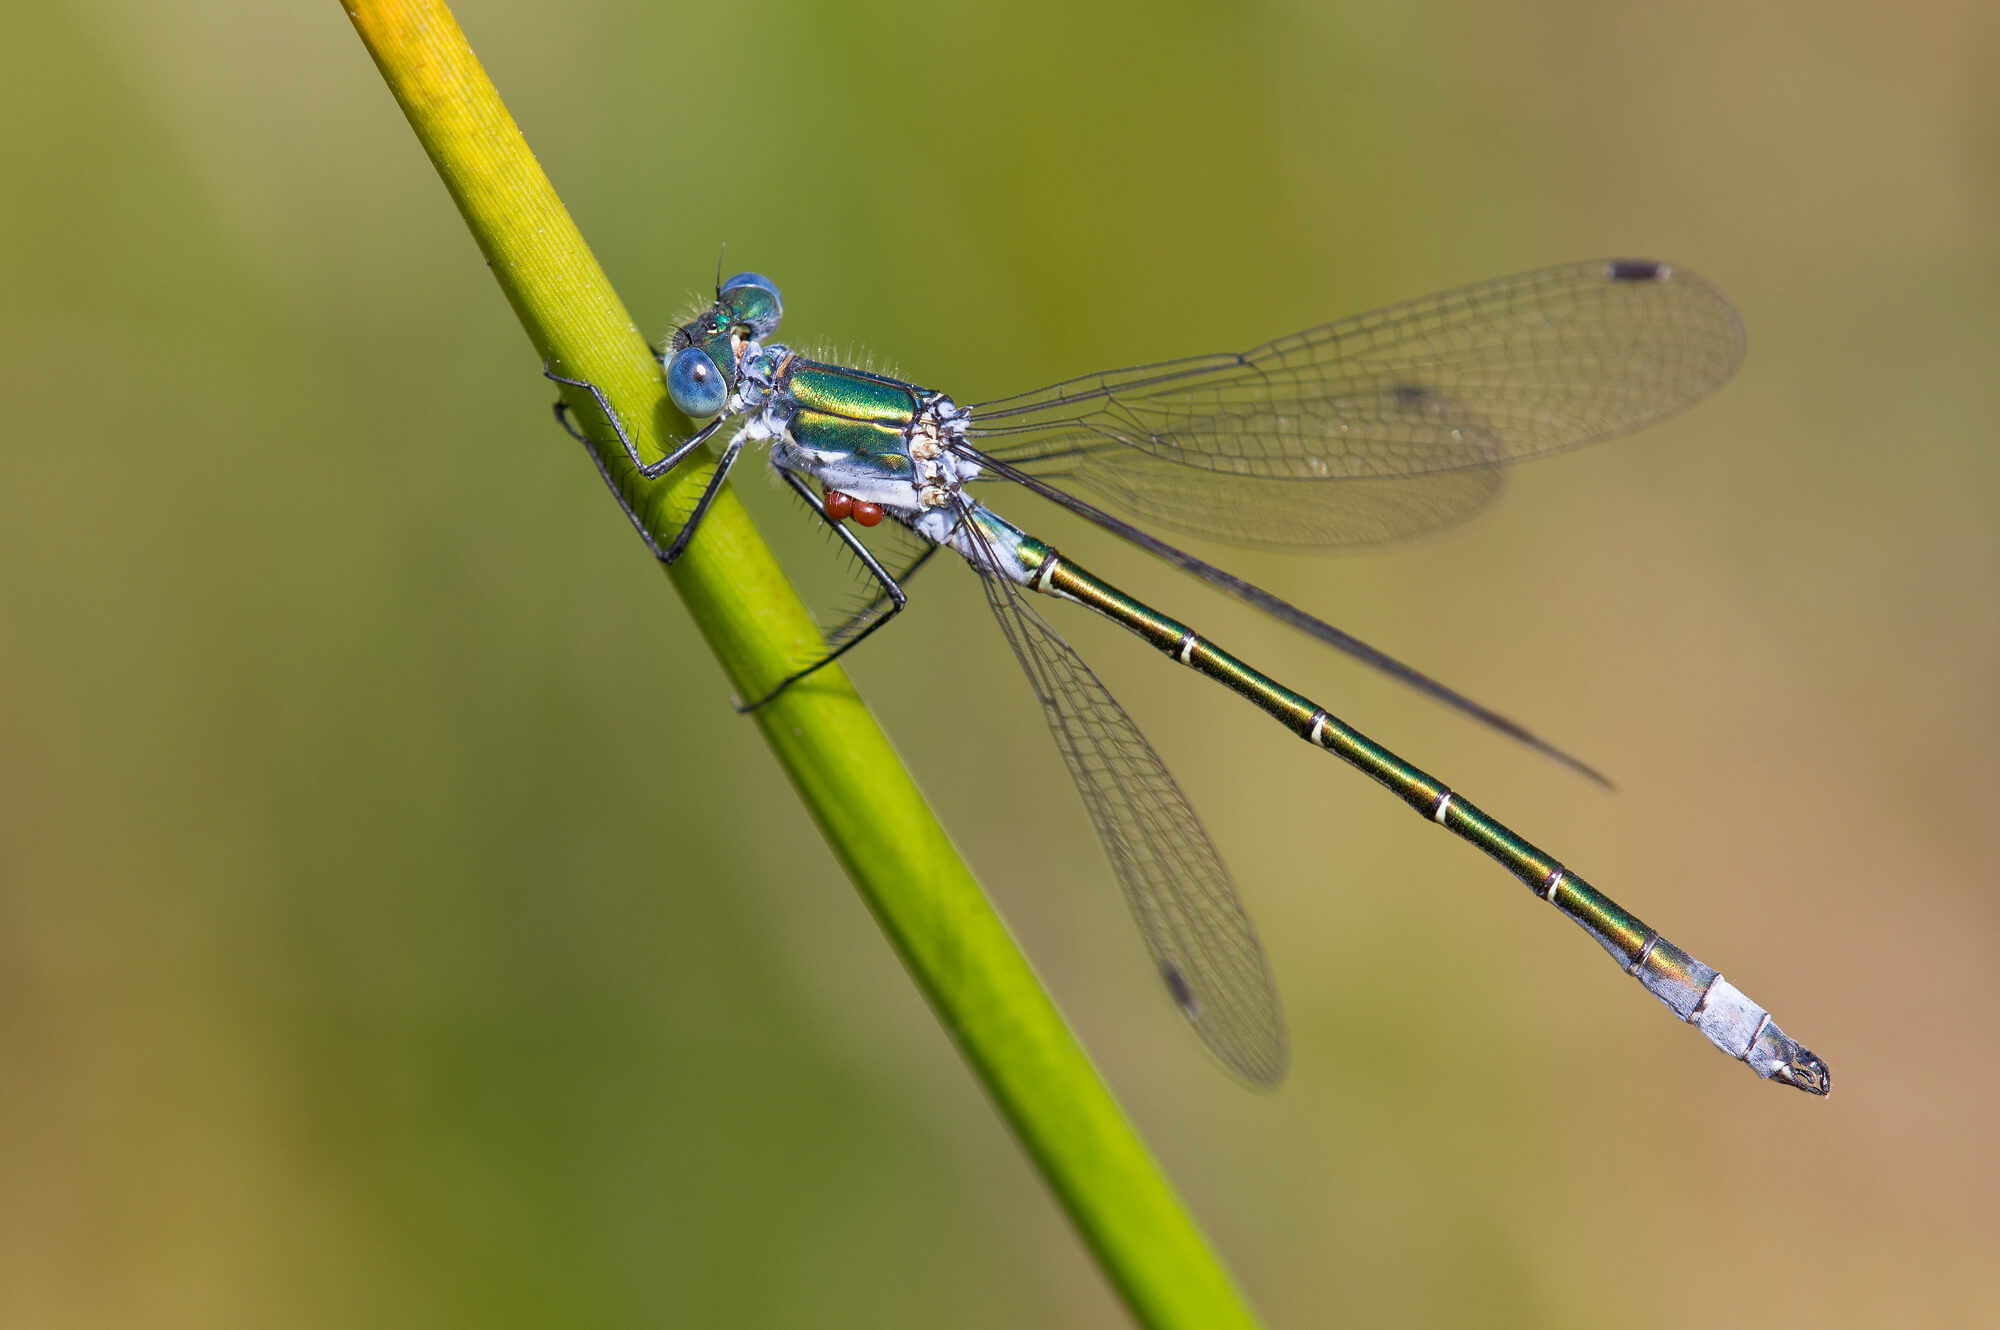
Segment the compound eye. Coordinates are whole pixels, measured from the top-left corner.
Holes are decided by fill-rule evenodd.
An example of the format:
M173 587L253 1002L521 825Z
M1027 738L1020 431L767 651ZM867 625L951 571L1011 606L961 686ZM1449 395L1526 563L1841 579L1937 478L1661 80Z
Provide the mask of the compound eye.
M744 272L732 276L722 284L721 290L727 292L740 287L756 287L768 292L774 301L780 301L780 293L774 283L764 275L752 272Z
M782 301L775 284L761 274L745 272L731 277L722 285L717 302L730 312L732 322L749 327L758 339L766 338L774 332L782 316Z
M726 378L706 351L692 346L681 350L672 357L667 369L667 382L670 395L678 408L693 419L713 416L722 411L728 399L729 386Z

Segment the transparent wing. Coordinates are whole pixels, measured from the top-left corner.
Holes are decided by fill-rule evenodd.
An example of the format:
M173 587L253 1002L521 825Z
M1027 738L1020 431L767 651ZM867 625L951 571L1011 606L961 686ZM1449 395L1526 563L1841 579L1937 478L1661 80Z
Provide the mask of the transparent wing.
M1489 472L1522 459L1615 437L1671 416L1713 392L1735 371L1745 347L1740 320L1722 295L1696 275L1647 261L1596 261L1540 270L1441 294L1281 338L1252 350L1103 372L972 407L970 438L977 448L1033 474L1060 476L1180 529L1220 535L1223 524L1204 509L1267 510L1272 531L1239 530L1254 543L1313 547L1395 538L1455 521L1491 497L1498 480L1409 484L1413 479ZM1264 481L1264 486L1231 483L1212 496L1200 481L1179 471Z
M989 602L1044 709L1045 716L1169 993L1209 1047L1235 1072L1257 1085L1273 1086L1284 1077L1288 1061L1287 1040L1275 985L1260 944L1226 867L1182 791L1131 719L1067 643L1028 605L1015 585L976 566Z
M1120 451L1074 462L1045 460L1018 469L1095 498L1147 524L1240 547L1293 552L1321 551L1405 540L1446 528L1488 506L1505 487L1506 472L1497 465L1412 477L1356 479L1333 485L1204 471L1120 445Z

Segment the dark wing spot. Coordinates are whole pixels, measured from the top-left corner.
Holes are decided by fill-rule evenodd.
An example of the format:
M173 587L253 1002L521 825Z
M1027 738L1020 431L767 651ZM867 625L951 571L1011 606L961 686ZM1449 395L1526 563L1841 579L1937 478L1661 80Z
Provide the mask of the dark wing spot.
M1161 974L1175 1003L1191 1018L1197 1018L1200 1014L1200 1005L1186 979L1176 967L1169 963L1162 963Z
M1428 388L1420 384L1402 383L1394 386L1391 390L1391 394L1398 407L1407 410L1419 410L1435 401L1432 394Z
M1668 264L1643 260L1614 260L1607 265L1606 276L1612 281L1635 282L1666 281L1670 275L1671 269Z

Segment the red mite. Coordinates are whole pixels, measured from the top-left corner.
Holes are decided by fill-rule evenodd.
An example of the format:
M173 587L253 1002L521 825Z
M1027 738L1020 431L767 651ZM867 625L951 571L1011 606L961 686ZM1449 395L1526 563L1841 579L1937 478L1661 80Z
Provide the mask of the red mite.
M856 500L845 493L829 489L825 493L824 505L827 516L837 521L852 517L856 523L865 527L873 527L879 524L883 516L881 505Z

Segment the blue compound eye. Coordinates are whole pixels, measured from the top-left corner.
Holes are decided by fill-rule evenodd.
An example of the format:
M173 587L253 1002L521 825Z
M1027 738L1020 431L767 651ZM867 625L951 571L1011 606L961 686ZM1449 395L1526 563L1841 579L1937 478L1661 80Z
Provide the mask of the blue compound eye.
M758 287L768 292L775 301L780 299L779 291L771 280L761 274L750 272L743 272L732 276L722 284L721 290L726 292L739 287Z
M776 329L782 313L782 301L775 284L761 274L745 272L731 277L720 288L718 303L729 312L730 322L750 326L754 336L760 339L767 337Z
M729 387L727 380L708 353L697 347L687 347L676 353L668 365L667 380L670 395L678 408L693 419L717 415L728 401Z

